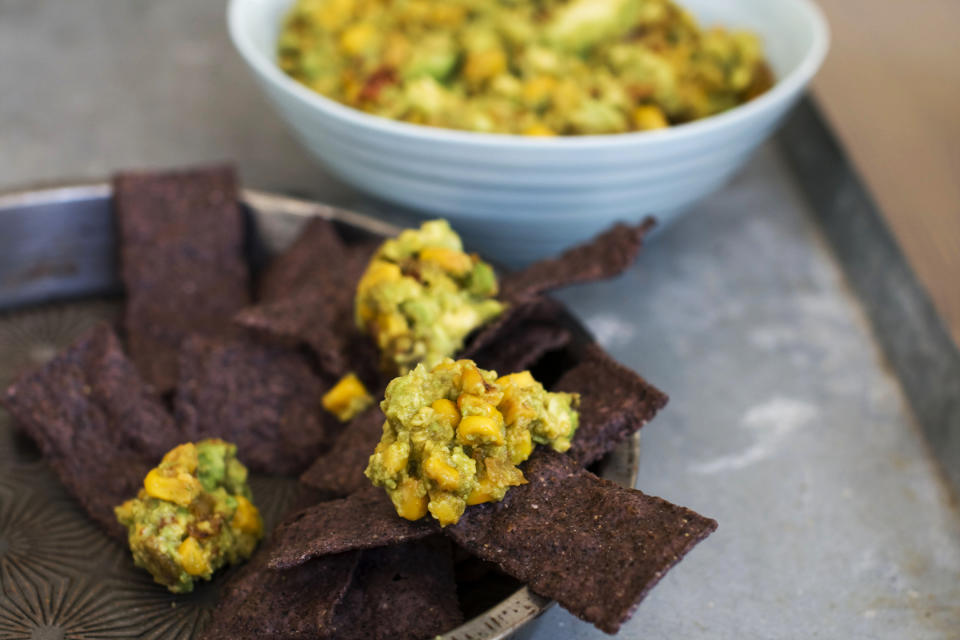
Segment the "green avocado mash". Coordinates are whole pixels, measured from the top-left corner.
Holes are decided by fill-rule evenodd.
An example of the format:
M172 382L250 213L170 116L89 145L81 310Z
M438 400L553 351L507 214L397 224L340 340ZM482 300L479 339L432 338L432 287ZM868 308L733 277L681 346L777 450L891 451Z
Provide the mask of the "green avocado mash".
M374 484L385 488L400 516L413 521L425 516L428 511L444 526L457 522L467 506L502 499L509 488L526 482L518 466L531 455L535 443L547 445L558 451L567 451L579 423L577 394L548 392L528 371L497 377L496 372L479 369L471 360L454 361L448 358L430 369L421 364L411 372L395 379L388 385L381 407L386 419L381 440L370 460L365 474Z
M309 88L349 106L384 117L439 127L537 136L603 134L654 129L691 121L728 110L766 91L773 83L758 37L750 32L700 28L690 13L669 0L296 0L286 19L278 41L278 64L286 73Z
M505 305L493 298L497 292L497 281L492 267L474 255L464 254L460 238L443 219L424 222L419 230L406 230L380 247L359 283L355 301L356 326L372 335L379 348L385 370L405 373L421 362L430 367L459 350L467 334L502 313Z
M195 443L185 443L168 452L159 465L148 473L136 498L127 501L115 509L118 520L128 528L130 545L136 565L148 570L156 581L175 593L191 593L196 579L209 580L217 568L249 558L263 534L262 521L247 484L247 470L236 458L236 446L217 439L208 439Z

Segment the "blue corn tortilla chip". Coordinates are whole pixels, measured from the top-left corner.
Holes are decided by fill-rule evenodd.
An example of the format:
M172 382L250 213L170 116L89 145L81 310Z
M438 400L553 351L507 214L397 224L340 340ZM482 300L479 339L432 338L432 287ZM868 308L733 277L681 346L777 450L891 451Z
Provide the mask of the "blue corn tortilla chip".
M328 316L333 311L326 293L307 293L244 309L234 317L236 323L291 349L305 344L314 353L319 369L332 376L340 377L350 370L344 355L344 338L335 326L335 318Z
M521 323L510 323L516 326L500 326L486 338L481 348L472 346L460 356L473 360L482 368L496 371L501 375L531 368L547 353L563 348L570 343L573 338L571 331L556 322L534 320Z
M330 386L313 372L305 356L296 351L243 339L220 340L193 336L183 343L180 364L180 377L175 400L176 417L191 441L217 436L237 445L239 457L251 470L279 474L296 474L302 472L332 441L341 428L340 423L321 407L321 397Z
M509 490L503 501L470 507L458 523L443 529L458 545L480 558L497 564L504 572L527 584L535 593L553 599L576 616L613 635L649 591L675 563L716 528L717 523L690 510L596 477L579 466L571 457L541 448L522 467L528 483Z
M581 394L580 410L580 423L568 454L584 466L592 464L611 451L653 418L656 413L666 405L668 397L634 372L615 361L598 345L591 343L583 351L577 364L563 375L550 390L576 392Z
M364 551L351 586L338 609L333 625L336 640L420 640L433 637L459 626L464 620L458 603L451 546L447 540L440 537L405 544Z
M126 529L117 522L112 508L136 495L148 470L155 465L167 451L183 441L184 437L158 398L151 393L123 352L119 341L110 326L102 324L91 329L67 349L40 368L24 375L6 390L3 403L17 422L38 445L68 491L75 496L89 515L115 539L126 542Z
M381 384L380 375L376 368L377 356L372 343L363 350L365 337L360 335L354 325L353 299L357 284L377 244L369 240L349 244L343 243L330 220L317 218L310 221L296 241L270 264L260 282L260 304L243 310L235 316L235 323L288 346L304 345L312 351L321 370L337 378L353 370L369 386L376 387Z
M173 388L177 380L178 348L188 333L219 337L231 331L231 319L236 312L250 304L249 275L243 253L244 219L238 204L235 175L227 166L187 171L120 173L113 180L115 216L119 232L121 273L127 295L123 321L131 357L146 381L163 393Z
M248 640L264 638L282 638L286 640L309 640L332 638L336 612L352 583L360 558L360 551L324 557L289 570L275 571L267 568L266 564L270 551L268 546L259 550L250 561L236 572L224 586L210 622L201 636L202 640Z
M344 497L370 486L370 482L364 475L369 459L381 437L384 418L379 406L375 406L356 418L347 425L328 451L318 457L313 463L300 477L300 481L307 486L331 496Z
M344 499L320 503L295 513L278 526L274 533L274 551L269 562L270 568L279 569L297 566L317 557L354 550L375 548L423 538L439 533L440 529L435 520L426 517L413 522L399 517L393 504L383 489L369 486Z
M539 261L519 271L506 275L502 282L502 297L510 302L564 286L615 277L627 269L635 261L645 236L655 225L653 218L648 218L638 225L618 224L587 242L571 248L557 257Z

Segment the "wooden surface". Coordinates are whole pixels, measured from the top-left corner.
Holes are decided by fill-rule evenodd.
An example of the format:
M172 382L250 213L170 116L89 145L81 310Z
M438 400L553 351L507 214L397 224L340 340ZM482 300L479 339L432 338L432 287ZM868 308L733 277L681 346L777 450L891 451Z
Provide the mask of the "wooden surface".
M816 96L877 201L918 276L925 285L956 340L960 343L960 40L955 33L960 20L960 0L819 0L830 22L833 35L831 52L814 85Z

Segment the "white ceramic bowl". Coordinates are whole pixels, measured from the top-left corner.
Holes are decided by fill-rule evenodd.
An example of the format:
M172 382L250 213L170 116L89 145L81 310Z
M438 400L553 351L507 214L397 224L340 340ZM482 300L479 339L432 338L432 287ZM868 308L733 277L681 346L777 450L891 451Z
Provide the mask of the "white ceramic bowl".
M445 216L478 250L509 265L551 254L620 220L632 221L651 213L664 223L725 183L772 132L820 67L828 47L829 33L824 17L811 0L679 0L705 24L752 29L761 35L777 81L770 91L749 103L713 117L659 131L574 137L540 138L449 130L404 123L366 114L319 95L286 76L275 63L276 42L282 20L293 0L231 0L228 10L229 29L233 42L274 104L309 151L337 176L362 190L430 216Z

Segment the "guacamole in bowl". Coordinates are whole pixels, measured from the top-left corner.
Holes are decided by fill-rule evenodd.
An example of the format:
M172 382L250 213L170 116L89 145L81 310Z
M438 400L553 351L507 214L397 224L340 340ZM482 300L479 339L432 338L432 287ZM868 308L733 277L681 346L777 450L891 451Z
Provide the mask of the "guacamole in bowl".
M766 91L773 84L759 38L751 32L700 28L691 14L670 0L540 0L526 3L515 0L297 0L286 18L277 48L279 67L302 84L345 105L388 118L446 128L537 136L607 134L663 128L724 112Z

